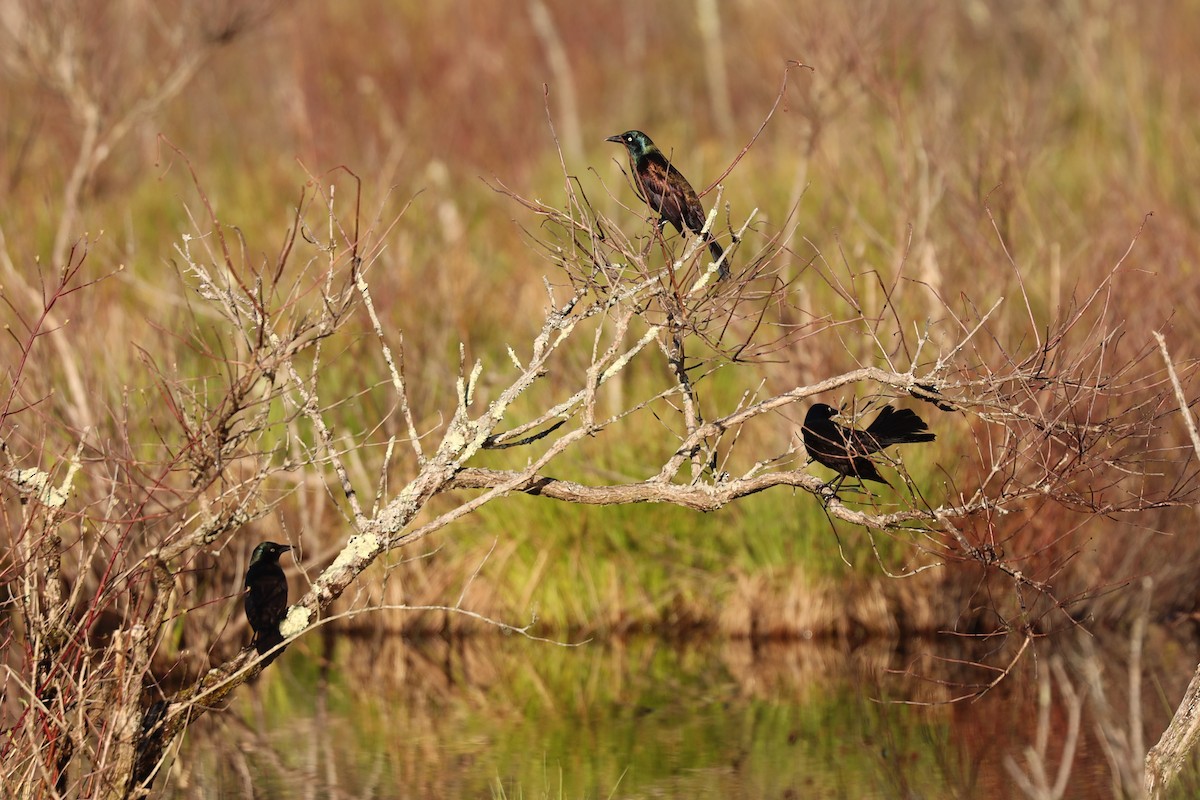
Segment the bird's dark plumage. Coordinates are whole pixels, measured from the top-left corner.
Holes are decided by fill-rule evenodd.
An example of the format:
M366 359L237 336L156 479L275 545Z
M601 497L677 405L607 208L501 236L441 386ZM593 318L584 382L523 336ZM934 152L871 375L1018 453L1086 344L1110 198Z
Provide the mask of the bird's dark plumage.
M933 441L937 437L929 431L926 423L913 411L885 406L865 430L846 427L832 421L838 411L829 405L818 403L810 406L801 429L805 448L813 459L839 473L838 485L846 476L888 484L868 456L885 448L897 444Z
M244 601L246 617L255 634L253 642L258 653L263 654L282 642L283 638L279 631L279 623L283 620L287 607L288 586L286 576L278 562L281 555L292 547L271 542L262 542L254 549L245 578L246 591Z
M652 211L660 215L660 225L669 221L681 235L685 227L699 236L703 231L705 214L695 190L648 136L640 131L633 130L609 137L605 140L626 146L637 189ZM710 233L704 236L714 261L721 261L723 250ZM719 280L729 277L728 262L722 262L719 268Z
M917 383L909 392L913 397L936 406L939 410L947 412L954 412L956 408L939 390L937 386L932 384L923 384Z

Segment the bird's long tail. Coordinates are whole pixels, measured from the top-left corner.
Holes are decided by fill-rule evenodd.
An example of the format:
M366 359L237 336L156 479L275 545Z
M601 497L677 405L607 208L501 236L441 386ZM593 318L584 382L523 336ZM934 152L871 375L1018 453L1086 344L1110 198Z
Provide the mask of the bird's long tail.
M269 630L257 633L252 642L258 654L263 655L273 650L275 651L262 660L262 667L267 666L280 656L286 648L284 647L274 650L276 646L281 644L285 640L276 627Z
M889 405L883 408L867 429L867 433L879 443L880 449L895 444L934 441L937 435L928 431L928 425L916 413L909 409L897 409Z
M715 239L710 234L707 239L710 252L714 262L720 261L724 253L723 249ZM730 270L728 260L720 264L718 275L718 280L724 280L730 276Z

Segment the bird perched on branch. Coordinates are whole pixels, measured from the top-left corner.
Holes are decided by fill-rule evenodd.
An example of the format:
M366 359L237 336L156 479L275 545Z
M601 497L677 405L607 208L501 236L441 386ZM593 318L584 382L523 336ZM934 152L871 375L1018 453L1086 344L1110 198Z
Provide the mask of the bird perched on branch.
M247 619L254 632L253 644L259 654L264 654L284 640L278 628L286 612L288 591L287 580L279 561L280 555L290 550L291 546L268 542L262 542L254 549L245 578L244 608Z
M870 480L890 485L879 473L875 464L868 456L892 445L933 441L936 435L928 431L928 426L916 413L908 409L897 409L889 405L885 406L865 430L846 427L832 421L839 411L828 405L818 402L809 408L802 427L802 435L805 448L813 459L840 474L833 491L834 495L846 477L855 477L862 481Z
M659 228L669 221L681 235L685 227L697 235L702 235L705 219L705 214L695 190L648 136L640 131L632 130L624 133L608 137L606 141L623 144L627 149L637 190L653 212L660 215ZM710 233L703 233L713 261L721 261L723 250ZM726 279L730 273L728 263L722 262L719 268L719 279Z

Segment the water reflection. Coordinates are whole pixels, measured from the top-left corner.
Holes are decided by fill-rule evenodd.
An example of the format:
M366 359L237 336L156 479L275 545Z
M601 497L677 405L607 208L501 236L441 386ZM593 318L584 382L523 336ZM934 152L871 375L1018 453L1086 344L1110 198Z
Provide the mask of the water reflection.
M512 637L411 641L395 638L327 642L328 657L297 644L228 710L197 723L161 784L167 797L268 796L306 797L485 798L987 798L1020 796L1013 769L1030 770L1028 747L1044 739L1040 768L1056 776L1070 719L1068 697L1104 694L1112 709L1107 717L1086 706L1064 797L1114 797L1112 752L1101 733L1130 716L1110 713L1129 697L1119 642L1102 654L1056 644L1066 683L1047 682L1051 653L1033 651L998 689L973 702L944 703L993 674L970 666L965 642L913 643L901 650L888 643L857 647L815 642L756 645L746 641L669 642L651 638L564 648ZM1178 698L1194 664L1194 654L1149 643L1145 681L1147 743L1153 743L1169 715L1167 697ZM1098 689L1086 685L1083 656L1103 666L1105 685Z

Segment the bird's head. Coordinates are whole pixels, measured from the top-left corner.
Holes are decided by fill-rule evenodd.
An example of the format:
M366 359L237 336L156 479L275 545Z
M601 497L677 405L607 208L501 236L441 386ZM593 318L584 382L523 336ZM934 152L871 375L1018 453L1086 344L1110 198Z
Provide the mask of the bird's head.
M822 421L827 421L838 415L839 411L832 406L822 403L814 403L809 409L806 415L805 424Z
M285 552L291 550L291 546L287 545L283 545L268 541L260 543L254 550L250 562L251 565L259 563L277 563L281 555Z
M619 143L624 145L631 156L636 157L658 150L651 139L641 131L631 130L620 134L608 137L606 141Z

